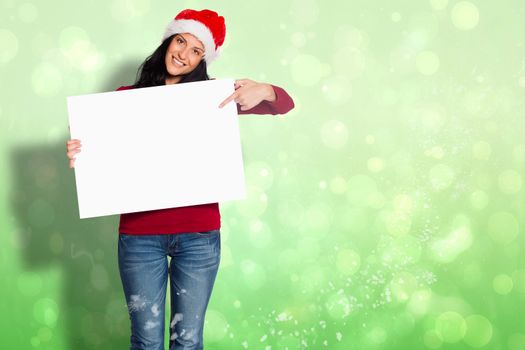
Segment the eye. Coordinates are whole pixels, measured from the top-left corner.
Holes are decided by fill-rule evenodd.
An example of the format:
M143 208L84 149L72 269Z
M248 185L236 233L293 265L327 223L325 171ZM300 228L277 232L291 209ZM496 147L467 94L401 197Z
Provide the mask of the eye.
M179 44L185 42L180 38L178 36L177 41Z
M200 51L198 50L194 50L194 52L196 55L200 55Z

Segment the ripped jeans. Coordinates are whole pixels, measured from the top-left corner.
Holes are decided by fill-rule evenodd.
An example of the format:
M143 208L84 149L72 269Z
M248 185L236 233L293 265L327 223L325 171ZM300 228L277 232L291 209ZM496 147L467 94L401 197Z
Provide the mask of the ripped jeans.
M140 235L119 234L118 247L118 261L120 274L131 322L131 350L157 350L164 349L165 310L166 288L169 274L171 300L170 335L169 350L203 350L203 333L205 314L218 270L220 259L220 229L210 231L174 234ZM168 269L168 256L172 257Z

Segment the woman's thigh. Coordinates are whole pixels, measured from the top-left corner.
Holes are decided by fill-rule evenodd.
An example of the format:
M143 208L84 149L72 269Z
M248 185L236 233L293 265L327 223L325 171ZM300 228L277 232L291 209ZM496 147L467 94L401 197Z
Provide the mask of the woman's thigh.
M119 270L126 299L131 323L131 349L163 349L164 341L164 318L166 287L168 274L166 238L159 235L146 236L119 234L118 253Z
M210 298L220 262L220 253L221 247L219 229L205 232L184 234L180 235L175 248L171 251L170 274L171 313L170 332L170 350L187 349L202 349L204 316Z

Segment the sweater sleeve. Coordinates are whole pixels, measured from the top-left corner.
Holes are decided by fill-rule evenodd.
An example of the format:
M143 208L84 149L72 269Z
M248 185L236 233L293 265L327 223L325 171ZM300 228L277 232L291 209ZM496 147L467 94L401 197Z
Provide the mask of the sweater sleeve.
M131 85L129 86L120 86L120 87L116 89L116 91L127 90L131 89L134 87Z
M279 114L285 114L294 108L294 103L292 99L289 95L283 88L273 85L271 85L274 90L276 96L276 100L271 102L266 100L261 101L259 104L250 109L246 110L241 110L240 106L241 105L237 104L237 108L238 114L270 114L274 115Z

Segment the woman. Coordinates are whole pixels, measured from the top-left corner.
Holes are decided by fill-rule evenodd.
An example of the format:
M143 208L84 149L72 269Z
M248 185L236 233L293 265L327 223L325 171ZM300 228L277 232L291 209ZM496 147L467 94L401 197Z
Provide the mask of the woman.
M164 315L166 288L169 274L171 300L170 349L203 349L203 329L205 314L219 265L220 257L220 216L218 202L200 205L124 214L120 216L118 251L119 269L131 322L131 349L163 349L164 339ZM162 44L142 63L135 85L123 86L117 90L208 80L207 67L218 55L226 33L224 18L209 10L198 11L187 9L178 14L169 24L163 38ZM232 101L236 102L238 114L285 114L294 107L292 99L281 87L245 79L235 80L235 92L226 98L219 107ZM67 145L67 154L70 160L70 168L74 167L75 155L80 152L80 140L68 140ZM168 267L167 255L171 257Z

